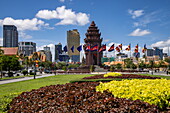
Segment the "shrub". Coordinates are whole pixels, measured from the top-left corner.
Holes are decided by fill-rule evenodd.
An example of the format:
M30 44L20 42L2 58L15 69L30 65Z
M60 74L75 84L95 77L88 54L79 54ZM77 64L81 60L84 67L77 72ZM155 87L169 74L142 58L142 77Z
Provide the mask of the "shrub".
M116 68L112 65L111 67L110 65L110 71L114 71L115 69Z
M122 76L122 74L114 72L109 72L111 73L104 74L104 77L113 76Z
M108 83L100 83L100 85L96 87L96 91L105 92L103 91L107 90L112 93L115 97L121 98L125 98L134 100L138 100L138 99L148 103L153 104L159 106L159 108L164 109L170 106L169 100L170 98L170 80L162 79L153 79L155 80L147 79L140 80L138 79L134 79L132 80L114 81L112 81Z
M22 73L24 76L29 73L28 72L27 70L23 70Z
M24 92L20 95L18 97L14 98L10 104L10 107L8 111L10 113L16 113L14 112L21 113L48 113L52 112L57 113L112 113L138 113L142 112L149 113L158 113L159 111L158 107L157 106L146 103L139 100L134 101L122 98L114 98L114 97L111 93L107 92L102 93L98 92L96 92L95 87L100 84L97 82L85 82L81 83L70 83L63 85L53 85L30 91L31 92Z

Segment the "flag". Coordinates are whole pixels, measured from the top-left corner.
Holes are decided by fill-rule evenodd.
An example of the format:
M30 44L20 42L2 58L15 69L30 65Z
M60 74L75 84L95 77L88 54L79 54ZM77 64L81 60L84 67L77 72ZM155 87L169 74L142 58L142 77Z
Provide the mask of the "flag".
M87 51L90 51L91 50L90 43L86 48Z
M127 48L124 50L130 51L131 49L131 45L129 44Z
M95 45L89 50L93 51L97 51L98 49L98 45L97 44Z
M114 50L114 43L109 49L108 51L110 52Z
M107 50L106 49L106 43L104 46L103 44L99 50L99 52Z
M120 52L120 48L118 46L115 48L117 52Z
M72 53L74 53L74 44L71 48Z
M121 44L117 46L120 48L118 49L122 50L122 44Z
M64 47L64 52L67 52L67 46Z
M142 48L142 52L145 53L146 49L147 51L146 45L145 43L143 50Z
M77 50L80 52L82 50L82 46L81 44L78 48L77 46Z
M138 53L138 43L135 47L135 48L134 52L137 53Z

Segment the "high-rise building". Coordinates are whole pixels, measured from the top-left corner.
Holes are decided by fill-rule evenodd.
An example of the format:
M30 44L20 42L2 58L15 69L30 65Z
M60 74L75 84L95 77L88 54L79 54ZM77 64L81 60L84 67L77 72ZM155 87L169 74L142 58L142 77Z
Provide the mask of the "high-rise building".
M79 48L80 44L80 35L77 29L75 29L67 31L67 40L68 54L72 62L80 62L80 53L77 49L78 46ZM73 53L71 49L73 47L74 49Z
M50 47L46 47L48 46L44 47L44 51L46 56L46 60L48 61L52 61L52 54L50 50Z
M58 62L59 60L59 55L62 54L62 44L60 43L56 45L55 46L55 62Z
M45 48L44 46L44 51L50 51L50 47L46 46Z
M18 34L17 27L13 25L3 25L3 47L18 47Z
M159 56L160 59L163 59L163 49L159 49L158 47L154 47L153 49L147 49L146 52L146 56Z
M19 53L19 54L23 54L25 56L29 56L35 52L36 52L36 43L32 42L20 42L18 43L19 47L18 49Z

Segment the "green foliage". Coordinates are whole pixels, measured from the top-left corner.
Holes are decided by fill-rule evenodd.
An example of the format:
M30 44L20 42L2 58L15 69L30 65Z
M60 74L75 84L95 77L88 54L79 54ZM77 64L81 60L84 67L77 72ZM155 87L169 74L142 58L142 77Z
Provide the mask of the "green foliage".
M115 65L116 69L122 69L122 64L119 63Z
M139 68L146 68L146 66L144 62L145 61L141 61L139 64Z
M129 58L128 58L124 60L125 66L127 68L131 68L133 64L133 61Z
M29 73L28 72L27 70L23 70L22 73L24 76Z
M19 95L21 93L10 93L4 96L0 97L0 112L6 112L10 102L11 102L13 98Z
M132 69L136 69L138 67L133 63L131 67Z
M21 66L19 62L17 57L15 56L5 56L5 55L0 58L3 60L0 60L1 65L3 70L8 71L15 71L21 69Z
M115 70L115 66L113 65L110 66L110 71L114 71Z
M62 69L62 70L67 71L67 66L63 66Z
M58 62L56 65L56 66L58 69L62 69L63 67L64 66L68 65L64 62Z
M116 97L121 98L125 98L133 100L141 100L145 102L147 102L151 104L157 105L159 108L164 109L170 106L169 100L170 98L170 88L169 83L170 85L170 80L162 79L153 79L155 80L147 79L140 80L138 79L132 79L134 80L130 80L116 81L114 80L110 82L106 83L100 83L100 85L96 87L96 91L98 91L102 92L106 90L110 92Z
M79 64L70 64L68 67L68 69L71 69L76 68L80 66Z

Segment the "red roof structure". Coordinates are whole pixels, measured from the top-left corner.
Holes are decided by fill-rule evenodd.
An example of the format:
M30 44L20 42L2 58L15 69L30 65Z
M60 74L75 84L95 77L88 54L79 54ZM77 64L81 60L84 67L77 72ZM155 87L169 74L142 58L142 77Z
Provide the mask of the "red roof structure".
M18 47L1 47L0 50L1 48L4 52L4 55L12 56L13 55L17 55L18 53Z

